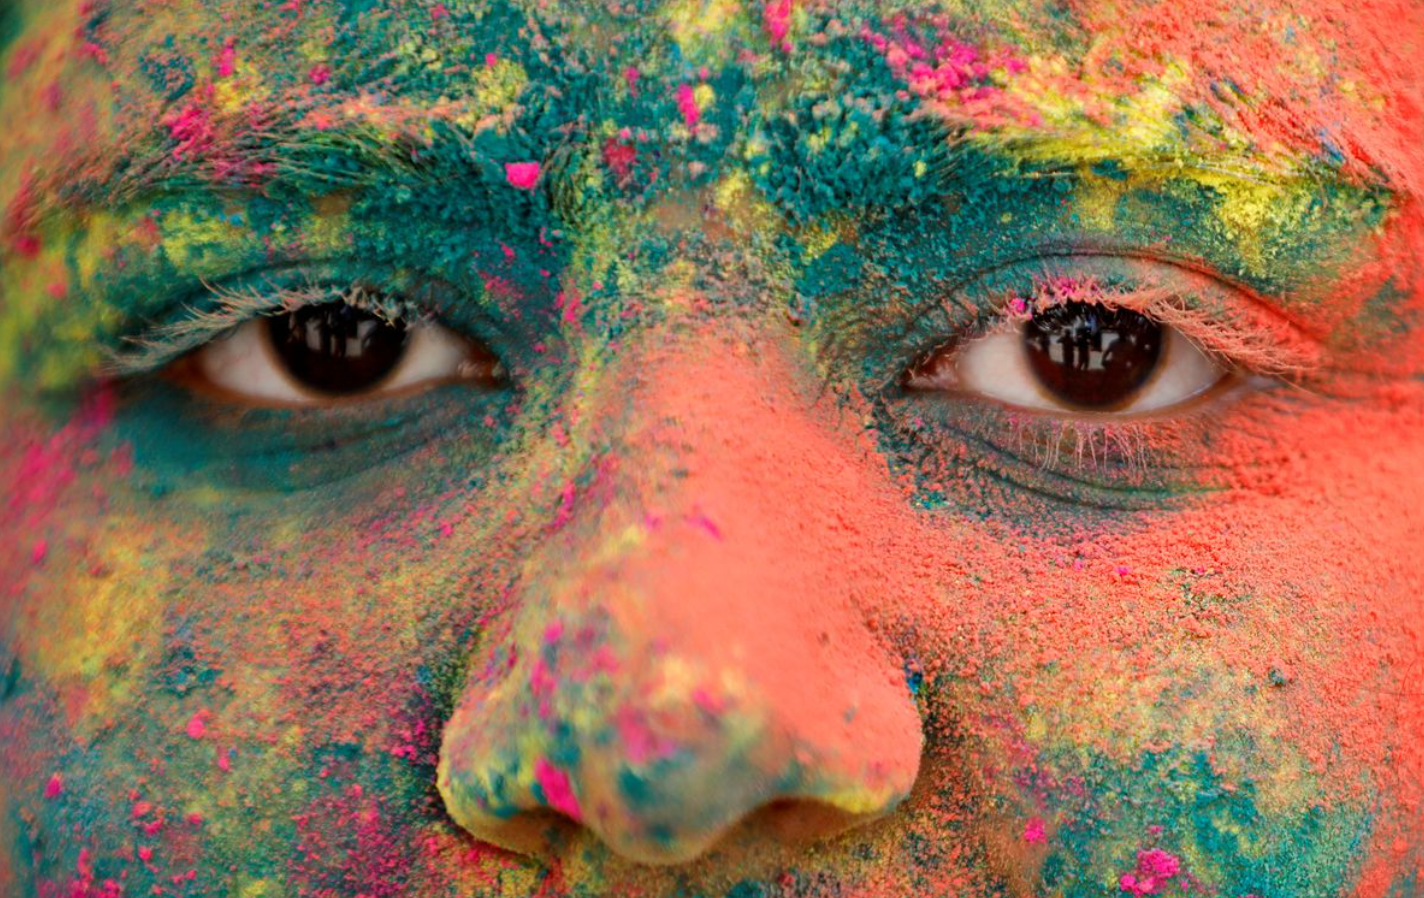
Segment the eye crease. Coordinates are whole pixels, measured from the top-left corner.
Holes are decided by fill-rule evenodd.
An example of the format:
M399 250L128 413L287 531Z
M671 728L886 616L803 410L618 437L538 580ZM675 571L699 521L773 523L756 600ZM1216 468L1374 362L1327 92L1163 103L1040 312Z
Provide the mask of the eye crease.
M505 381L503 363L486 345L428 320L408 323L339 300L309 305L250 320L197 349L174 368L174 375L191 387L217 393L232 401L257 405L315 406L370 399L456 381L477 387L496 388Z
M900 383L908 393L948 392L977 395L1021 408L1065 414L1105 414L1121 416L1169 410L1188 401L1223 381L1230 374L1178 330L1139 312L1076 300L1039 310L1013 329L939 347L905 372Z

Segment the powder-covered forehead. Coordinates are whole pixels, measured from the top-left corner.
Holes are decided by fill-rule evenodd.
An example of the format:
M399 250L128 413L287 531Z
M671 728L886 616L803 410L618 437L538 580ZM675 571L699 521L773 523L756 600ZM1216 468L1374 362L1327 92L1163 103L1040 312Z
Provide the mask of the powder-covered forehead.
M1130 148L1156 154L1181 145L1273 166L1300 164L1302 156L1385 175L1414 189L1419 183L1420 81L1413 66L1424 37L1424 11L1410 3L1185 2L855 2L699 0L597 4L579 2L304 0L176 4L77 1L63 4L20 3L9 11L4 115L21 126L0 145L8 159L0 196L17 190L16 154L47 159L164 125L171 139L195 145L213 120L247 119L250 127L279 110L317 128L366 121L382 128L417 130L435 119L474 129L505 125L536 98L570 120L542 122L550 127L597 128L634 105L675 98L684 118L720 101L717 73L733 68L757 87L754 110L767 113L805 94L846 102L874 75L921 101L927 114L996 140L1043 138L1039 152L1078 158ZM44 114L43 106L65 110L61 121Z

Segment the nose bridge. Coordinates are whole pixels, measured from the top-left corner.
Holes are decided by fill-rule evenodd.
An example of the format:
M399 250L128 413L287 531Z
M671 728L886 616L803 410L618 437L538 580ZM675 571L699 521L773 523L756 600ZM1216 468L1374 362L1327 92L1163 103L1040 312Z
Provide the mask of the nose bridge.
M783 798L818 802L852 821L882 815L908 793L917 770L921 738L918 717L896 661L864 626L863 605L875 588L865 557L876 541L858 525L869 505L886 501L852 455L807 413L804 376L778 347L742 340L662 334L625 349L584 402L581 439L600 448L585 487L560 511L553 533L528 558L517 598L509 662L477 665L446 730L439 780L453 817L481 838L518 848L528 844L530 822L542 808L581 822L621 854L643 861L676 861L695 856L748 813Z

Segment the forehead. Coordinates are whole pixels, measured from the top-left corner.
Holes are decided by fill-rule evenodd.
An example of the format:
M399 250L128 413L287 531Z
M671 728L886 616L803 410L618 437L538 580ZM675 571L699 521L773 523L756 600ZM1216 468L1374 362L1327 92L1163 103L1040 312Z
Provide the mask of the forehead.
M1226 151L1248 145L1261 155L1311 155L1418 185L1421 83L1415 63L1424 47L1424 8L1420 4L1214 0L1166 3L1137 0L894 2L890 0L684 0L596 3L541 0L287 0L180 3L161 0L22 0L7 7L6 89L0 99L6 121L21 124L0 149L52 156L58 144L122 139L191 104L194 116L261 116L276 108L304 111L318 127L365 119L384 127L412 127L412 120L448 119L475 126L496 125L532 100L531 90L557 93L565 110L610 118L609 97L652 101L705 84L702 96L682 97L682 111L708 102L719 72L735 70L758 91L755 107L765 113L804 95L843 98L874 77L922 102L924 114L995 135L1052 134L1067 140L1153 144L1197 130L1197 141ZM78 113L89 133L20 114L38 103ZM200 130L204 122L187 120L175 127Z

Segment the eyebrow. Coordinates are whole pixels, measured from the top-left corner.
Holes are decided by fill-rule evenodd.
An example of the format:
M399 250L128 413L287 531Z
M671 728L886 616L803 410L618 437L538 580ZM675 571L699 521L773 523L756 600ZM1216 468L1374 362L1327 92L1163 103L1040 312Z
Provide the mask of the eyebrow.
M551 208L494 199L506 189L503 165L510 160L479 149L480 135L445 119L428 122L429 138L410 134L385 137L373 126L346 124L324 130L290 121L200 153L186 151L182 141L164 140L160 129L151 130L136 148L114 143L43 173L34 180L33 200L23 216L0 219L0 231L38 226L47 218L67 211L118 210L149 197L191 196L206 200L240 199L268 192L315 196L370 187L458 187L464 201L489 198L488 213L513 234L550 222ZM1334 191L1340 208L1395 207L1413 195L1406 184L1390 183L1382 171L1369 181L1323 164L1291 168L1280 159L1253 149L1216 154L1178 153L1168 148L1120 149L1104 144L1066 141L1063 135L1022 130L1007 136L986 132L943 133L941 143L917 148L953 159L964 167L951 173L959 185L1079 177L1087 173L1125 181L1123 175L1165 182L1196 182L1216 190L1270 188L1306 192ZM787 161L823 194L829 187L817 176L820 169L849 169L863 145L836 146L834 140L824 152ZM892 184L876 183L870 204L862 181L853 185L854 192L833 197L831 207L845 211L872 205L914 204ZM541 153L547 180L558 181L577 135L568 132ZM918 186L928 198L947 194L951 186L930 177Z
M475 145L480 133L441 118L420 118L419 126L437 130L431 141L397 131L395 141L381 135L385 125L342 122L326 129L298 117L310 109L288 114L287 119L256 128L240 115L214 116L196 104L188 104L143 132L131 132L62 165L35 174L36 219L64 206L116 208L145 194L190 190L237 191L278 187L336 189L368 186L394 174L425 182L467 180L480 173L480 165L522 160L481 158ZM1179 146L1135 147L1118 132L1086 124L1075 133L1001 123L993 127L945 134L950 143L994 147L1012 158L1034 161L1047 171L1056 159L1065 166L1103 162L1142 172L1152 169L1266 180L1303 175L1340 186L1364 187L1415 201L1424 201L1424 173L1399 172L1380 161L1391 157L1382 135L1347 133L1333 136L1351 151L1332 162L1328 142L1312 153L1297 147L1292 156L1310 162L1308 170L1286 168L1283 157L1261 149L1261 134L1252 145L1227 152L1203 153ZM452 147L465 151L462 167L452 167L446 150ZM562 144L578 141L579 132L572 129L562 135Z
M382 140L374 127L320 129L287 127L262 132L260 138L226 145L216 151L185 148L181 139L176 146L149 146L132 155L118 144L96 151L35 177L37 188L36 220L65 207L115 209L148 196L191 192L247 194L278 188L322 192L373 186L398 177L421 183L491 183L480 163L496 163L470 153L455 167L439 143L423 144L414 139ZM87 177L82 173L105 170L108 174Z

